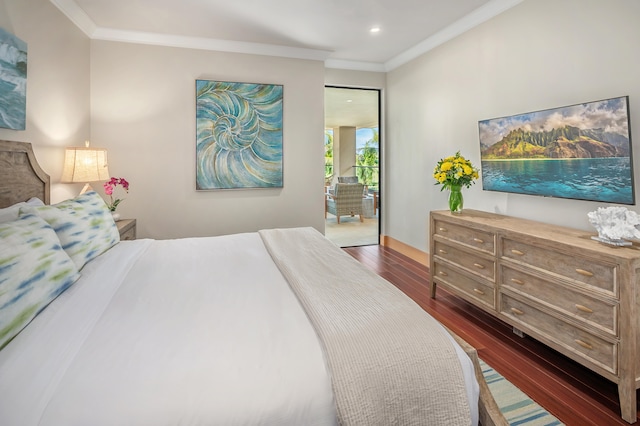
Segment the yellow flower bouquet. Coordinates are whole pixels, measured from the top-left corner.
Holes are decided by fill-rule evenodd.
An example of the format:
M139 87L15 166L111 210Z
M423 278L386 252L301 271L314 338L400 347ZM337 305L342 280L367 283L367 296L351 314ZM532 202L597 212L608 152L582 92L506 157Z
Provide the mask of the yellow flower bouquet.
M461 156L459 150L455 155L440 160L437 164L434 170L433 177L437 180L436 185L440 184L444 186L440 190L449 189L453 185L465 186L465 187L469 188L479 176L478 169L474 167L470 161Z
M434 169L433 176L436 181L436 185L442 185L441 191L445 189L450 189L449 204L450 210L457 213L462 211L463 201L461 190L462 186L469 188L479 176L478 169L474 167L470 161L461 156L459 151L453 156L447 157L439 161Z

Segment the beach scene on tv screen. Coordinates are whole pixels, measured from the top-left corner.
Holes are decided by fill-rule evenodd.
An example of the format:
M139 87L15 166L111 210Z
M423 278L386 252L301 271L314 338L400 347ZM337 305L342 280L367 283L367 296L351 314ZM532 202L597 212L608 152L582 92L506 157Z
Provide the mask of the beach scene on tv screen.
M633 184L633 171L629 125L628 97L627 96L479 121L482 185L484 190L495 191L623 204L635 204Z

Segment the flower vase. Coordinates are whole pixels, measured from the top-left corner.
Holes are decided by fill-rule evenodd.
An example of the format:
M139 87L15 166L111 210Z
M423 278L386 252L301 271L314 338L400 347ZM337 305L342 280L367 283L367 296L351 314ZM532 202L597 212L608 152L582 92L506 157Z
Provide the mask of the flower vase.
M119 221L121 219L120 214L115 211L112 211L111 214L115 222Z
M463 208L463 204L462 185L450 185L449 190L450 189L448 203L449 201L449 208L452 213L458 214L462 212Z

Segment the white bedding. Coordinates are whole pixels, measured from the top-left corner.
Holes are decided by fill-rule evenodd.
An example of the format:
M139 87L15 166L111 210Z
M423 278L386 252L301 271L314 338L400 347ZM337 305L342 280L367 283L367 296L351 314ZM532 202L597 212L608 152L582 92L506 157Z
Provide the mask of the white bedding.
M0 425L176 425L180 424L235 425L334 425L336 421L330 378L319 341L305 313L270 257L257 233L219 237L172 240L139 240L122 242L86 265L79 280L48 307L10 343L0 353ZM456 344L458 355L465 371L470 404L477 411L477 385L470 360Z

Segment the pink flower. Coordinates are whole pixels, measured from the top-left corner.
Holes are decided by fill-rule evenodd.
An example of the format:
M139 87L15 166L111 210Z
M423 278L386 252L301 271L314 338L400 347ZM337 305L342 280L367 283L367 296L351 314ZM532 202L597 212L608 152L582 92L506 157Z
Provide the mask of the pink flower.
M119 178L111 177L111 179L103 184L104 190L106 195L109 195L110 201L107 205L110 211L115 211L120 202L121 202L125 199L113 199L113 193L115 189L120 184L128 194L129 186L129 182L123 178Z

